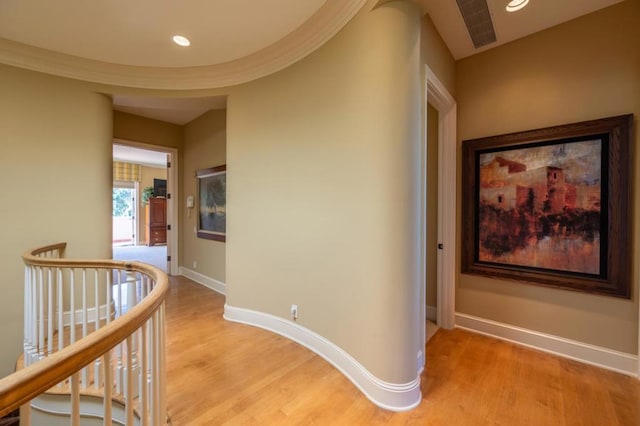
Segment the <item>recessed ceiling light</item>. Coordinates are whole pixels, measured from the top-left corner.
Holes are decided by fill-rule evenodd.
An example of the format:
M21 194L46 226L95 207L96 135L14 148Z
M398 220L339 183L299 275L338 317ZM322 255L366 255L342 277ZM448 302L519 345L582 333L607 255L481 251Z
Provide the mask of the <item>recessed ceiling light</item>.
M180 46L186 47L190 45L190 41L186 37L179 35L174 35L172 38L173 42Z
M526 6L529 2L529 0L512 0L507 4L506 9L509 12L514 12L520 10Z

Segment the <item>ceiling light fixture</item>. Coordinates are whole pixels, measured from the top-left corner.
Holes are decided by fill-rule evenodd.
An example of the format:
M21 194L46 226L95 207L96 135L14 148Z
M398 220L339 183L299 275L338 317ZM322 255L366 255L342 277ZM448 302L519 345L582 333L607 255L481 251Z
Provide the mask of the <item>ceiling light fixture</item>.
M184 47L186 47L190 45L190 41L186 37L179 35L174 35L172 38L173 41L178 45Z
M506 9L509 12L515 12L522 9L523 8L529 3L529 0L512 0L507 4Z

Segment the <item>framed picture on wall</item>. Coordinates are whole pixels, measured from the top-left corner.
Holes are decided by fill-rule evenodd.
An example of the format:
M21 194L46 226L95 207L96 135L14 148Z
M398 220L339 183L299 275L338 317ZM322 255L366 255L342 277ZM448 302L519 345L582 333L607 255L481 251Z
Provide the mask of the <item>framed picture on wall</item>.
M630 191L629 175L631 160L629 141L633 117L626 115L510 134L463 141L463 171L462 272L516 280L542 285L628 298L631 291L630 260Z
M226 241L226 165L214 167L196 171L198 200L198 223L197 236L201 238L219 241Z

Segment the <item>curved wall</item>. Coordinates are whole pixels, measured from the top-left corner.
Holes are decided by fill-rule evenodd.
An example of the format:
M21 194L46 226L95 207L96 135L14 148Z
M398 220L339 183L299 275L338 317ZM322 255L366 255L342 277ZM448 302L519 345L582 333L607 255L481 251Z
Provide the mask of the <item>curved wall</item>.
M393 402L386 408L405 409L420 401L416 363L419 346L418 235L417 192L421 122L420 41L420 12L414 4L394 1L373 10L364 10L335 37L309 57L277 74L237 87L228 97L227 148L228 184L227 189L228 229L226 271L228 317L233 318L237 308L285 319L290 318L290 304L299 305L298 325L337 345L379 381L407 390L404 402Z
M3 185L0 215L3 227L0 249L0 270L4 271L0 285L0 333L4 346L0 354L0 377L12 372L18 356L22 351L24 267L20 255L24 250L60 241L68 242L67 256L81 258L111 258L111 182L112 106L110 98L92 91L83 83L0 65L0 145L2 149L0 175Z

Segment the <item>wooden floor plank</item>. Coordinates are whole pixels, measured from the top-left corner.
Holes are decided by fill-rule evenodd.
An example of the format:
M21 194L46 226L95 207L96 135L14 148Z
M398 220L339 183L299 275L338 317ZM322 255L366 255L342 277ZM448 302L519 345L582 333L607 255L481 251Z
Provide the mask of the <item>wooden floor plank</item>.
M471 425L599 425L640 426L640 383L637 379L461 330L439 330L426 346L427 366L421 377L423 400L415 410L403 413L393 413L376 407L345 377L323 359L301 346L285 338L261 329L225 321L222 317L224 297L183 277L172 277L167 305L167 403L173 426L194 425Z

